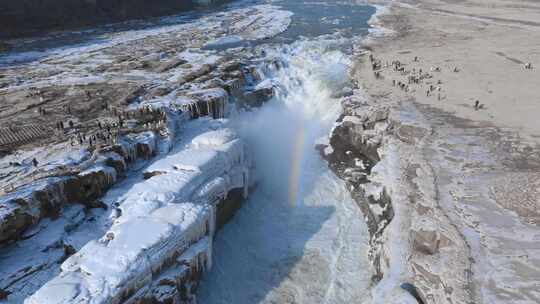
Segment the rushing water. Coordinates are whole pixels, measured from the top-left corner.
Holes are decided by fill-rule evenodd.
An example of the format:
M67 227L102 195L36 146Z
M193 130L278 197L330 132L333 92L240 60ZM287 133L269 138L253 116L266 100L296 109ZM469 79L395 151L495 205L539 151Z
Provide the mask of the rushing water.
M278 70L262 68L263 75L279 89L276 98L258 111L238 115L239 129L253 151L260 180L259 186L236 216L216 237L213 269L205 276L199 292L199 303L369 303L369 280L371 274L366 255L368 234L362 215L349 194L343 182L330 172L314 148L317 142L325 140L341 110L339 100L331 96L347 90L349 58L342 50L348 40L324 37L296 41L290 46L280 46L267 50L269 57L278 59L284 67Z
M263 43L292 43L300 37L316 37L321 35L339 33L343 36L349 38L367 33L367 27L366 22L375 11L374 7L358 4L359 0L330 1L308 0L237 0L233 1L219 1L215 4L192 11L176 15L117 23L71 31L53 32L31 38L14 39L9 41L9 52L0 52L0 66L33 61L38 60L67 49L83 49L88 46L93 46L107 43L112 37L140 30L158 30L163 27L189 23L201 17L218 12L259 4L268 3L275 4L295 13L290 28L285 32L272 39L263 41L249 41L227 44L226 47L247 46L253 46ZM222 45L215 48L221 49Z
M340 100L332 97L349 89L347 70L350 64L347 52L354 40L367 32L366 22L373 10L367 7L344 3L289 1L278 3L295 13L291 27L283 34L273 39L274 47L266 49L267 57L276 59L283 64L283 69L261 68L264 77L278 88L277 96L260 110L238 115L239 131L246 139L253 152L260 181L258 187L235 217L216 237L212 270L204 276L198 296L199 303L370 303L369 288L371 272L367 258L367 229L361 213L350 196L343 182L330 172L314 148L317 143L326 141L333 124L340 114Z

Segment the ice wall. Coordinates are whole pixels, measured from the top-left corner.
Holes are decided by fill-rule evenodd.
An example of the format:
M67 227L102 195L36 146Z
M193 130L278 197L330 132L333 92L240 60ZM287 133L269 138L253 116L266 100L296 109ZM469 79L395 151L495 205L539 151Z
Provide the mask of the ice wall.
M153 300L159 303L181 301L190 302L200 274L211 265L212 242L217 217L228 194L235 189L242 189L243 194L247 196L249 159L245 157L245 146L232 130L226 128L206 132L194 138L187 148L171 154L145 169L149 178L131 188L120 200L112 226L101 239L90 242L63 263L61 273L26 300L26 304L93 303L133 303L144 300Z

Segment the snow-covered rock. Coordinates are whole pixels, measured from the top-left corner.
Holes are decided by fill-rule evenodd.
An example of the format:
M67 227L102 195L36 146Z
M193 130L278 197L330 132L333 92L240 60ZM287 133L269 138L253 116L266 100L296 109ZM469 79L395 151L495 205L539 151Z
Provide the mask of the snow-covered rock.
M126 170L128 162L132 162L139 158L148 159L155 153L157 142L156 135L152 132L142 132L142 133L126 135L121 141L109 150L96 151L92 157L74 166L70 172L66 172L62 175L39 178L0 197L0 245L18 238L25 230L45 217L53 217L59 212L60 208L69 203L82 203L90 207L98 207L96 200L100 197L118 180L118 176Z
M237 138L232 130L225 128L206 132L195 137L186 148L161 159L147 168L145 172L161 172L133 186L118 202L119 210L111 228L100 238L87 243L81 250L66 260L61 267L62 272L26 300L26 304L93 303L134 303L143 299L165 303L190 300L201 273L210 266L213 238L216 222L225 203L239 203L226 200L229 192L241 190L245 196L249 185L249 159L245 157L245 149L243 141Z
M190 113L192 118L196 118L202 116L210 116L216 119L225 117L225 113L229 100L229 95L223 88L211 88L207 89L190 92L187 95L187 99L183 99L182 109Z
M240 106L256 107L260 107L266 102L270 100L275 94L273 84L269 81L263 81L255 86L251 89L247 90L246 91L240 100L241 102Z
M370 248L368 254L375 271L372 297L375 303L474 303L474 292L472 288L470 248L457 228L461 219L453 222L444 209L444 203L441 198L447 196L449 191L438 189L447 182L441 180L453 175L461 176L462 172L437 176L435 168L440 161L431 161L432 156L447 150L433 148L434 137L441 136L434 132L434 127L449 133L447 124L440 128L440 121L429 122L413 103L401 103L401 99L375 98L373 92L369 98L357 91L354 95L346 98L343 103L345 114L335 126L330 139L331 151L323 154L336 174L346 181L352 195L362 210L370 231ZM354 173L363 171L366 175L361 178L355 178ZM448 145L448 139L444 138L443 143Z

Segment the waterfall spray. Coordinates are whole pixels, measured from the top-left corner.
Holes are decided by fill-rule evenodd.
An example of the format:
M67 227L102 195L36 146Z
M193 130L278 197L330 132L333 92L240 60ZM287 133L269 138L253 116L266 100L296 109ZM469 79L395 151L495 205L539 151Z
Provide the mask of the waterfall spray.
M341 90L348 85L347 71L349 62L347 56L335 48L337 40L318 40L316 41L300 41L291 45L268 50L266 64L259 69L262 77L273 84L276 92L275 97L258 111L243 113L246 117L241 120L240 132L246 137L254 151L260 183L264 190L280 197L292 206L301 203L304 189L309 188L310 178L304 171L318 156L313 148L319 138L325 138L341 110L339 99L333 98L335 92Z

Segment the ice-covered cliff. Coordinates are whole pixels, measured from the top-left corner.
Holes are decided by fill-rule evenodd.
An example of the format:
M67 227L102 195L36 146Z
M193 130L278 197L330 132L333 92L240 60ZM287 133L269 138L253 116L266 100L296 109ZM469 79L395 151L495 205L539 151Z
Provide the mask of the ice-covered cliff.
M250 161L246 154L244 144L229 127L209 130L193 138L186 148L168 155L147 168L144 173L148 178L132 187L120 200L113 216L113 225L101 238L91 241L62 264L60 274L46 284L24 303L130 303L144 300L154 300L160 303L187 301L192 297L200 275L211 266L212 243L217 221L228 216L229 204L236 204L248 194Z

